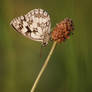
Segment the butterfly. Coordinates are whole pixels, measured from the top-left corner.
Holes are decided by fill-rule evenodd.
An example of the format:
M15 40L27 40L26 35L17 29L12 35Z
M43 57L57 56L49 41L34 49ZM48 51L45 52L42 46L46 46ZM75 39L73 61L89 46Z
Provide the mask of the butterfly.
M16 31L20 33L26 37L35 41L37 41L41 42L43 46L46 46L47 45L50 38L50 35L51 23L49 14L44 10L42 9L34 9L32 10L26 14L17 18L14 18L10 23L10 24Z

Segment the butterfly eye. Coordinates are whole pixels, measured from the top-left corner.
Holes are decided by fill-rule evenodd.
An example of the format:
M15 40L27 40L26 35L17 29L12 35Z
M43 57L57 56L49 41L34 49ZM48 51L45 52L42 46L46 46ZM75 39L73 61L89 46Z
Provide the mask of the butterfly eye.
M44 43L43 42L43 46L46 46L48 44Z
M45 47L47 44L48 46L48 42L44 42L41 44Z

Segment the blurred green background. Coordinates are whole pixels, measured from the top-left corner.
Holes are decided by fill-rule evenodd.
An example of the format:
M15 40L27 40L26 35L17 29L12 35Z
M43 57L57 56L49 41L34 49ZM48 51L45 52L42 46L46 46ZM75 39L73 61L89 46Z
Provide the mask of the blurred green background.
M36 92L92 92L92 0L0 0L0 92L29 92L36 78L36 77L40 70L42 65L43 65L45 59L48 54L52 44L52 42L50 42L48 46L43 48L42 54L42 58L40 58L40 43L30 40L21 35L14 31L10 25L10 21L15 17L25 14L31 10L35 8L40 8L44 9L48 11L51 17L52 27L56 26L55 25L66 17L70 17L73 21L75 26L74 35L68 40L64 43L62 44L58 44L51 58L47 68L46 69L35 91Z

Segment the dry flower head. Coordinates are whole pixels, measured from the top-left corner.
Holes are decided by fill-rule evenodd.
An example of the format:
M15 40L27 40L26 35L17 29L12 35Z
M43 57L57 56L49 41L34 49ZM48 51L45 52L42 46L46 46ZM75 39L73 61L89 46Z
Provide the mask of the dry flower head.
M57 42L58 43L60 43L67 39L69 39L70 35L71 34L73 29L74 29L72 20L70 18L66 18L58 24L56 26L53 31L51 36L53 40Z

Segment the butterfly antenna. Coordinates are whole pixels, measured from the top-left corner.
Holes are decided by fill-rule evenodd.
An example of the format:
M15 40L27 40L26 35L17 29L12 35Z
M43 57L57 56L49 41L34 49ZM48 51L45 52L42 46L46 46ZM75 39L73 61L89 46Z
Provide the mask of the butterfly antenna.
M43 46L41 44L40 53L40 59L42 56L42 48Z

